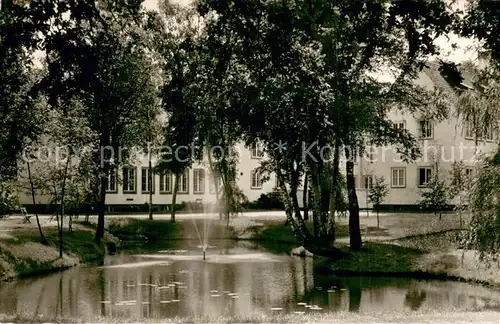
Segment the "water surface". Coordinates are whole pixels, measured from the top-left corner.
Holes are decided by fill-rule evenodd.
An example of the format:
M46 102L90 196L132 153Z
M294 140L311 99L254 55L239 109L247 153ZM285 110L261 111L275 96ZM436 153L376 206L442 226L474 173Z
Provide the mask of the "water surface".
M62 272L43 277L0 284L0 313L12 315L18 314L41 315L51 318L70 317L90 319L101 316L118 318L123 317L138 320L146 318L170 318L178 316L251 316L265 314L351 311L362 313L397 312L430 312L500 311L500 292L476 285L443 281L426 281L394 278L340 277L321 275L316 272L314 260L274 254L254 244L225 241L211 242L205 261L196 242L180 241L172 247L106 257L104 267L78 267Z

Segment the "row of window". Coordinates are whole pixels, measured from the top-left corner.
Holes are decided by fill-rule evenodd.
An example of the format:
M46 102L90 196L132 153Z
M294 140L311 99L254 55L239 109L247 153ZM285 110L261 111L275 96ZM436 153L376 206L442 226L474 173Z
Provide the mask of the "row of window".
M173 192L174 181L174 176L170 173L160 174L158 175L153 173L150 179L149 168L145 167L140 169L141 173L141 192L144 193L155 192L157 178L159 181L159 192L162 194L168 194ZM122 189L124 193L136 193L137 189L137 177L137 168L129 168L127 167L122 169L123 177ZM193 169L193 193L203 194L205 191L205 169ZM179 180L178 194L189 194L189 170L186 170L184 173L179 175ZM111 193L116 193L118 189L117 173L113 173L108 176L107 192ZM215 179L216 184L214 186L214 181L212 177L210 177L210 193L215 193L215 191L216 185L220 188L220 178Z
M434 126L432 121L426 120L421 120L419 123L419 134L421 139L432 139L434 136ZM464 131L464 135L465 139L474 139L476 136L474 129L470 124L466 124ZM495 138L494 134L494 130L492 127L488 127L485 133L485 140L489 141L493 141ZM399 121L394 123L395 128L400 129L406 129L406 121ZM482 138L477 138L480 139Z
M465 128L465 135L464 137L471 140L475 139L477 135L478 139L479 140L483 139L482 138L481 134L477 134L476 135L475 129L471 124L467 124ZM484 139L487 141L493 141L495 138L494 134L494 130L492 127L488 127L486 130Z
M395 167L391 169L391 182L390 184L392 188L406 188L406 167ZM417 167L417 184L419 187L423 187L427 186L432 179L433 175L433 167ZM363 189L368 189L372 188L373 184L373 175L363 175L362 178L361 185ZM468 167L465 171L467 179L472 177L473 169Z
M420 120L419 123L419 135L421 139L434 139L434 125L432 121L428 120ZM261 158L264 156L264 152L262 143L258 142L254 143L250 149L252 158ZM470 140L475 139L476 135L474 131L474 128L467 125L464 131L465 132L464 137ZM493 127L489 127L486 132L485 136L485 140L489 141L493 141L495 139ZM394 127L397 129L406 129L406 121L399 121L394 123ZM366 153L366 154L370 162L373 160L373 155L372 148L369 148ZM356 163L358 155L357 151L352 151L352 160ZM480 137L477 139L481 139Z
M123 168L123 193L136 193L136 168ZM391 167L390 187L394 188L406 188L406 167ZM204 169L193 169L193 194L205 194L205 185L206 173ZM141 193L155 192L155 184L156 174L152 174L151 183L149 177L149 169L145 167L141 169ZM173 184L174 176L170 173L158 175L159 179L159 190L160 194L171 194L173 191ZM417 186L424 187L432 180L433 174L433 167L417 167ZM179 183L178 194L189 194L189 170L187 170L179 176ZM251 189L261 189L263 184L262 174L256 169L250 171ZM109 175L108 179L107 190L108 193L118 193L117 173ZM209 190L210 194L215 194L215 188L221 189L221 181L219 177L214 178L209 176ZM360 185L362 189L370 189L373 185L373 175L363 175L361 181ZM466 177L471 177L473 170L472 168L466 168ZM355 176L355 183L357 182Z
M145 167L140 169L141 173L141 193L155 192L156 187L155 182L158 176L159 182L159 190L160 194L169 194L173 192L174 180L173 174L167 173L158 175L153 173L150 180L149 168ZM137 168L132 168L126 167L122 169L123 177L122 189L124 193L137 193ZM206 173L204 169L193 169L193 193L198 194L205 194L205 185ZM189 194L189 170L185 170L185 172L179 176L179 183L178 194ZM251 189L261 189L263 183L261 174L256 169L251 171ZM108 176L107 193L118 193L118 188L117 173L113 173ZM220 177L215 177L209 176L209 190L210 194L215 194L215 188L221 188L221 181Z

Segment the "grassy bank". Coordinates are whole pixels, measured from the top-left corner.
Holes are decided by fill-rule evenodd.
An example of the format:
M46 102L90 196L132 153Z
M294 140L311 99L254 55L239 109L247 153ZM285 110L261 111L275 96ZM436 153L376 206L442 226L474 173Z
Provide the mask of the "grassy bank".
M17 277L25 277L45 274L66 269L79 264L102 264L105 251L105 245L110 242L117 242L110 235L106 234L99 246L94 243L94 231L91 227L75 224L74 231L70 234L65 232L63 238L63 257L59 258L59 235L56 227L48 227L44 228L44 234L48 241L48 245L41 245L37 227L20 227L11 232L9 236L0 238L0 280L6 280Z
M475 283L500 288L500 279L497 266L489 267L478 260L473 251L462 250L458 240L461 230L457 229L447 229L432 233L414 234L403 237L395 237L390 235L392 228L384 228L368 227L368 236L363 236L364 245L359 252L351 252L348 247L348 224L336 224L336 234L337 242L334 246L345 253L345 257L337 261L327 258L318 258L316 264L317 271L339 275L400 277L432 279L447 279ZM246 230L240 231L237 237L255 241L272 251L279 253L290 253L292 249L302 244L295 237L291 229L284 225L283 221L259 221L260 224L248 227Z
M414 235L404 238L392 240L388 240L384 242L365 242L360 251L355 252L351 252L347 246L339 244L337 246L349 256L345 259L329 264L329 268L333 271L339 273L343 272L380 274L385 273L398 273L405 274L416 272L417 276L421 275L422 269L419 268L420 260L426 255L440 251L442 252L452 250L457 246L456 239L456 231L447 231L429 234ZM438 274L443 275L445 271Z
M356 252L351 252L346 244L338 244L334 245L347 256L341 260L333 262L327 258L318 259L317 265L319 271L341 274L354 274L367 273L376 274L391 273L408 274L416 271L419 258L423 256L427 252L423 245L418 243L416 239L412 239L408 246L404 246L395 241L396 244L382 243L365 243L360 251ZM290 253L292 249L301 245L301 243L294 235L291 228L285 225L283 221L267 220L265 221L259 221L260 224L249 227L247 230L240 233L240 237L244 235L245 239L256 241L265 247L275 252L282 253ZM349 234L348 224L336 224L336 239L348 238ZM377 236L385 233L385 229L369 228L370 232ZM312 232L312 222L308 222L307 225ZM420 238L420 242L426 242L424 238Z
M182 227L175 223L165 220L149 220L125 218L120 218L115 220L111 220L108 227L109 233L123 240L146 241L152 242L158 240L174 240L181 239L183 235Z
M337 273L358 273L362 272L381 273L385 272L402 273L414 272L416 261L425 252L419 249L409 248L396 245L380 243L365 243L359 252L351 252L348 247L340 245L338 247L346 253L347 258L332 263L325 261L329 269Z

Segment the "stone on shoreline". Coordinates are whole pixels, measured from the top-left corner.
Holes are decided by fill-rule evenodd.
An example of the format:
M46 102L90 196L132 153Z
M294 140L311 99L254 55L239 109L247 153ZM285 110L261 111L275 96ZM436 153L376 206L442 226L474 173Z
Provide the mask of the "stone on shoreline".
M311 257L315 256L309 251L302 246L299 247L295 248L294 248L291 253L293 255L303 257Z

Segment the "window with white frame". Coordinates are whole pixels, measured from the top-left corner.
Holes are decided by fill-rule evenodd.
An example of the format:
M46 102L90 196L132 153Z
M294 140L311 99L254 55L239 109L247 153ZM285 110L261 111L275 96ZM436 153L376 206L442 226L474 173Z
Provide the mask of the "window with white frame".
M149 168L145 167L141 168L141 192L144 193L148 193L150 192L154 193L154 175L151 171L151 180L150 177L150 172Z
M465 170L465 174L466 180L471 180L473 176L473 169L471 168L466 168Z
M373 176L371 175L365 175L361 178L363 179L362 181L363 189L371 189L373 186Z
M193 192L197 194L203 194L205 191L205 170L203 169L193 169Z
M404 121L396 121L398 122L394 122L394 127L397 129L406 129L406 122Z
M179 184L178 194L188 194L189 192L189 181L188 183L189 177L189 171L187 168L183 173L179 175L179 180L178 178Z
M210 187L209 192L210 190L210 194L215 194L216 192L216 188L218 189L217 192L220 193L222 188L222 182L220 176L212 174L209 179Z
M406 168L404 167L400 167L396 168L391 168L391 187L394 188L402 188L406 187Z
M464 129L465 134L464 135L465 138L468 139L474 139L475 137L475 131L472 123L470 122L466 122Z
M375 162L375 158L376 148L372 146L369 146L366 150L365 154L368 162L371 163Z
M256 142L252 144L251 149L251 157L254 158L262 158L264 155L263 147L261 142L260 141L256 141Z
M492 125L487 125L485 131L485 140L488 141L493 141L494 139L494 127L493 129Z
M350 160L354 163L357 163L358 161L358 157L359 153L357 148L355 147L350 147L347 149L347 153L349 156L348 160ZM344 154L346 154L345 151ZM347 159L347 156L346 157Z
M258 169L254 169L252 170L251 171L251 188L254 189L261 189L262 187L261 173L260 172Z
M160 193L172 193L172 173L168 172L165 172L160 174L159 179L160 180L159 187Z
M117 175L116 171L111 171L111 172L108 176L107 183L106 192L111 193L116 193L117 191Z
M432 168L430 167L420 167L417 169L418 185L419 186L427 186L428 184L432 179L433 174L432 173Z
M132 193L136 192L136 168L134 167L124 167L123 170L123 192L126 193Z
M420 137L423 139L432 139L434 134L433 133L434 130L432 121L428 120L421 120L420 123Z

